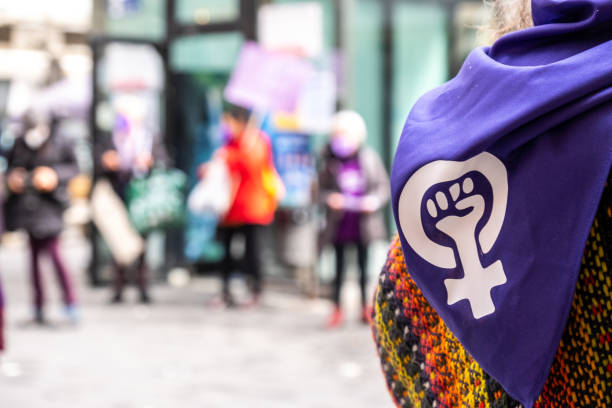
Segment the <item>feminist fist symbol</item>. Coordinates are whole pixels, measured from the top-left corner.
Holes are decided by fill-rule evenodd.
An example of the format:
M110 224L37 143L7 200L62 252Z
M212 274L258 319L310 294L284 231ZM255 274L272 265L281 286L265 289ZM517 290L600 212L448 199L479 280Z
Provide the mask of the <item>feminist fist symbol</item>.
M464 275L461 279L445 279L444 284L448 293L447 304L452 305L461 300L468 299L475 320L495 312L495 307L490 293L492 288L503 284L507 281L501 260L497 260L487 267L483 267L479 255L479 245L482 253L489 253L499 234L504 220L507 201L507 172L502 162L491 154L484 152L464 162L442 161L431 162L417 170L405 185L400 196L399 207L399 215L402 231L409 245L424 259L430 263L441 268L453 269L457 267L453 249L432 241L426 234L423 227L424 222L433 222L436 229L445 234L453 240ZM486 204L484 196L474 192L474 180L464 175L474 171L481 173L491 185L493 193L491 216L477 235L477 226L485 214ZM426 191L431 187L444 182L454 182L447 190L440 188L425 204L430 220L421 220L421 207Z

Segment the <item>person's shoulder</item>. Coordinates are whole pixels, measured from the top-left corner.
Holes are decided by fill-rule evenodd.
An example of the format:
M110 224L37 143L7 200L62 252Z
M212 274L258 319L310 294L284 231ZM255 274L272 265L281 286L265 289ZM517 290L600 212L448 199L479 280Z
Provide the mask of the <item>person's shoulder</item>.
M57 143L62 144L69 144L67 145L74 143L74 137L68 135L62 132L58 132L54 134L53 133L52 140L53 140Z
M27 144L25 140L25 135L18 135L14 140L12 144L6 151L10 154L15 158L24 155L29 155L31 151Z
M259 137L263 140L268 142L269 144L270 142L270 138L268 134L268 133L263 130L259 129L261 130L258 130Z
M383 160L379 153L374 149L369 146L365 145L360 148L359 157L359 161L361 166L373 174L387 173Z
M380 156L376 150L370 146L368 145L363 145L362 147L361 145L359 152L359 156L361 160L370 162L379 161L381 160Z
M265 146L266 149L270 149L272 148L272 144L271 140L269 136L266 132L262 130L258 130L258 142Z
M331 149L331 145L330 142L327 142L320 148L319 153L319 157L324 160L329 160L334 158L334 156Z
M216 150L214 154L214 158L218 160L222 160L228 167L233 168L240 164L242 155L239 149L235 145L231 144L227 144L220 147Z
M366 144L363 144L360 148L360 152L362 155L366 155L370 156L375 155L377 156L378 155L376 151L370 146Z
M48 142L53 145L55 149L59 149L63 151L72 151L74 148L75 142L73 138L61 133L53 134Z
M27 146L26 145L25 141L25 137L22 133L22 135L18 135L13 141L11 149L13 150Z

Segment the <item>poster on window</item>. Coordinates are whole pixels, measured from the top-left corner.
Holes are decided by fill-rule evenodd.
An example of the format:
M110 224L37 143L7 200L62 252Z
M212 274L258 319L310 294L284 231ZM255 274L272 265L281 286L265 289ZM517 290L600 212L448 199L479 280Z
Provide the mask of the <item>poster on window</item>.
M274 153L274 160L276 168L283 182L286 189L286 194L280 204L283 208L297 208L307 206L311 204L311 191L313 179L315 174L314 161L311 149L311 137L307 134L287 132L279 132L272 135L272 142Z
M139 12L141 7L141 0L107 0L107 13L110 18L123 18L127 16L135 14Z
M299 98L303 89L312 77L314 70L312 64L303 58L281 53L267 51L254 42L248 42L243 47L224 93L224 97L233 104L260 111L269 112L295 112Z
M258 38L263 47L267 49L313 58L319 57L323 50L323 13L322 4L315 2L303 2L301 3L277 4L262 5L258 13Z

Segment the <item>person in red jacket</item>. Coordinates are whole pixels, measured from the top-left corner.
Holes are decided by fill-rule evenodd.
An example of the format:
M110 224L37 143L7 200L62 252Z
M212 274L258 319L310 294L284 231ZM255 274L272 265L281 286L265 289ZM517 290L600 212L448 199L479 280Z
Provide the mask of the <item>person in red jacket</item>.
M225 256L222 263L223 301L227 307L235 306L235 302L230 292L229 283L232 270L231 245L233 238L237 235L243 235L245 244L242 268L244 273L250 278L249 285L253 295L252 304L258 303L262 288L262 280L259 255L258 232L261 226L269 225L273 220L279 194L282 188L273 164L272 149L267 135L254 127L249 126L250 112L242 107L229 106L223 116L222 122L226 143L216 154L225 161L232 181L232 203L227 212L220 222L219 234L225 250Z

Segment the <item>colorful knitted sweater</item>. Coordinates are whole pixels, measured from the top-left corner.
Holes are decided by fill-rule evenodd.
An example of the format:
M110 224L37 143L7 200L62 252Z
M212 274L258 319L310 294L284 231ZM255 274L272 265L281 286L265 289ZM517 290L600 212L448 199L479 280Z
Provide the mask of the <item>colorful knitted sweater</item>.
M467 352L424 297L406 269L399 239L396 238L391 247L386 264L383 269L376 295L373 319L373 331L389 390L398 407L465 408L513 408L519 406L492 377L487 374ZM585 247L581 268L567 325L544 388L534 406L538 408L562 408L612 407L612 271L608 269L612 256L612 179L609 178Z
M4 299L1 281L0 284L0 352L4 350L5 346L4 341Z

